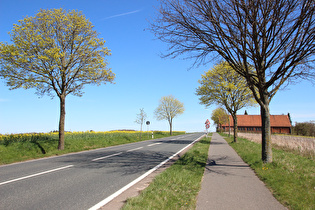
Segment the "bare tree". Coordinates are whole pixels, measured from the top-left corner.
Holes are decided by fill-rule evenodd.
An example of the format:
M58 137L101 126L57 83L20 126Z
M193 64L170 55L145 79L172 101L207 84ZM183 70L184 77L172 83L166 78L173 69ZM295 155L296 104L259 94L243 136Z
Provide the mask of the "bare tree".
M141 113L137 114L137 120L136 118L135 123L140 124L140 139L141 141L142 132L142 128L143 124L147 117L147 115L144 111L144 108L142 108L141 107L140 112Z
M315 5L315 0L161 0L161 5L158 16L151 25L151 29L159 39L170 44L169 51L165 56L174 57L187 53L189 58L195 58L195 64L210 62L209 56L217 56L225 59L235 71L246 79L247 83L260 107L262 122L262 161L267 162L272 162L270 119L269 103L278 90L300 78L314 80L315 76L314 72L315 32L315 21L314 17ZM255 68L254 72L250 70L251 65Z

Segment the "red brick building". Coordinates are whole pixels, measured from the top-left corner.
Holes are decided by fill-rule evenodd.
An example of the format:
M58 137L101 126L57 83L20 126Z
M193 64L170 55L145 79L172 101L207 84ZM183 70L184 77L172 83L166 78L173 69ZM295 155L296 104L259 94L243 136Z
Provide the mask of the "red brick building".
M237 115L237 119L238 131L241 132L245 132L260 133L262 125L261 120L261 116L259 115ZM289 114L287 115L270 115L271 133L291 134L291 128L292 127L290 118ZM229 131L229 126L231 129L232 132L233 130L233 126L234 126L232 117L230 114L230 123L229 123L222 125L222 129L226 132Z

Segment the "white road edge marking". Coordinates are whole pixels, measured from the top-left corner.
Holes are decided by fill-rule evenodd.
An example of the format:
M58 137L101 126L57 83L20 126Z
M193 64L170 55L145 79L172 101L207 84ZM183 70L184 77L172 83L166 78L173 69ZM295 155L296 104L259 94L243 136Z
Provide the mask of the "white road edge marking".
M152 143L154 144L146 145L149 147L160 144L162 143Z
M89 209L90 210L97 210L99 209L111 201L118 196L131 187L146 177L153 172L166 163L188 147L193 144L200 139L204 137L204 135L202 135L202 136L195 140L193 142L182 149L175 154L174 154L167 159L162 162L139 177L111 195L100 202Z
M140 147L126 151L129 152L137 150L142 149L144 147Z
M98 158L91 160L93 161L97 161L103 159L104 159L115 156L122 154L122 152L118 152L120 153L117 153L110 155Z
M75 166L73 165L70 165L66 166L50 170L38 173L31 175L27 175L29 176L22 177L15 179L7 181L0 183L0 186L3 185L14 182L22 180L33 177L38 176L49 173L64 169L69 168Z

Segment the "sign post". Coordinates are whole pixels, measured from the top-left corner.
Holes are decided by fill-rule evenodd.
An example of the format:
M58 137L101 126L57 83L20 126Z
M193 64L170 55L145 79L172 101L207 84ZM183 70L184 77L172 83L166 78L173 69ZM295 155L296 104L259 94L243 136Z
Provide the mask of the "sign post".
M148 136L151 135L149 133L149 129L150 121L146 121L147 128ZM153 137L153 136L152 135L152 137Z

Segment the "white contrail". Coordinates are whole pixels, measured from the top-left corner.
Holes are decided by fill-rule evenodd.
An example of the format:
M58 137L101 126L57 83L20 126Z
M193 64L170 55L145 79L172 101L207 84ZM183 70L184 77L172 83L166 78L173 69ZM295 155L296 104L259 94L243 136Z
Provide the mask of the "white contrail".
M123 16L124 16L136 13L142 11L140 10L136 10L134 11L133 11L125 13L115 15L104 18L101 20L105 20L118 17Z

